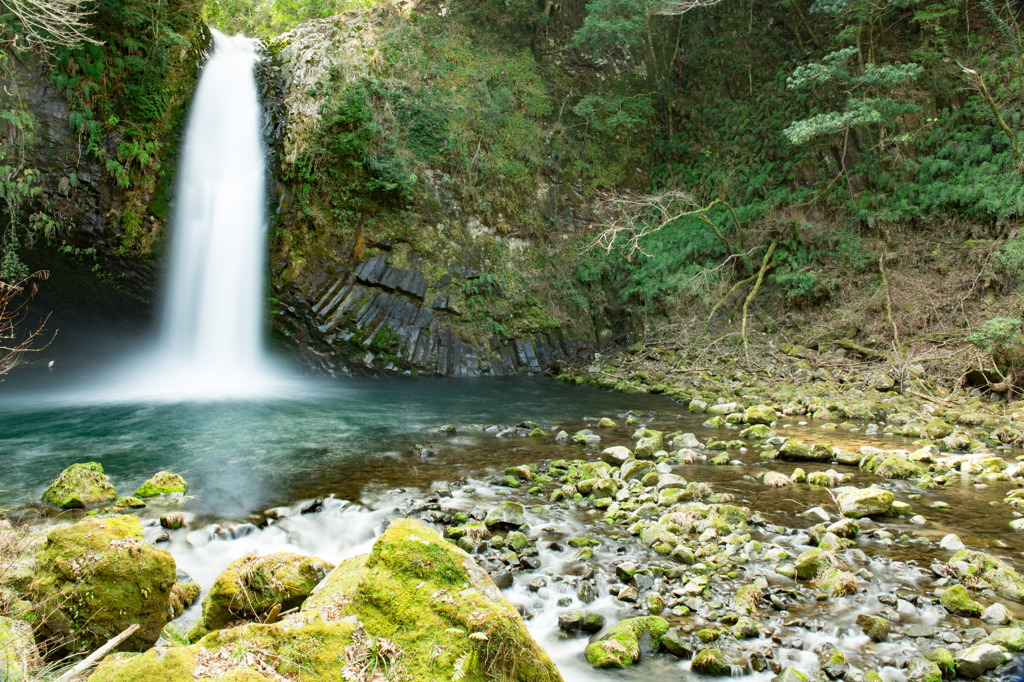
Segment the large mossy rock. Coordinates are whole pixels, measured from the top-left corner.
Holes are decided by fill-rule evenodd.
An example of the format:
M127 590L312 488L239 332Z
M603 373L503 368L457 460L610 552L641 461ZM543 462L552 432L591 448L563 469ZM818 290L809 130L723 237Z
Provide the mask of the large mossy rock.
M224 572L219 575L203 602L203 625L210 630L218 630L235 621L263 618L278 604L280 612L300 606L316 587L336 566L320 558L285 552L279 552L265 556L250 555L232 562Z
M451 680L460 664L467 680L484 680L554 682L563 680L554 664L530 635L520 615L471 557L416 520L399 519L378 539L369 555L340 563L314 595L304 603L299 617L355 615L370 635L393 640L405 654L403 665L411 678L417 680ZM441 650L436 645L438 633L444 633L446 644Z
M103 472L103 467L98 463L90 462L74 464L63 471L43 493L42 500L46 503L62 509L80 509L90 505L104 503L115 499L117 491Z
M668 622L658 616L647 616L623 620L611 630L604 639L590 644L586 650L587 661L593 666L599 668L624 668L639 660L641 652L641 639L646 633L652 636L651 650L656 651L660 646L660 640L668 632L669 626Z
M15 682L31 679L32 669L39 660L39 652L34 639L31 625L24 621L0 616L0 680Z
M134 497L141 498L154 497L163 494L184 493L186 489L186 484L184 479L179 475L164 471L161 471L143 483L134 493Z
M374 679L369 670L347 671L345 666L366 656L367 651L390 652L377 670L402 671L393 679L432 680L561 682L561 676L547 655L531 638L521 617L470 556L416 520L396 520L377 541L370 555L347 560L335 568L298 612L273 625L249 624L208 633L192 646L107 657L88 680L92 682L190 682L207 676L230 682L258 682L271 676L266 672L312 680Z
M37 573L28 590L39 624L39 634L45 638L54 638L72 651L91 652L133 624L140 624L140 629L118 647L122 650L144 650L154 643L171 616L170 595L176 580L175 562L170 554L145 543L141 523L136 517L119 515L87 520L51 530L37 562Z

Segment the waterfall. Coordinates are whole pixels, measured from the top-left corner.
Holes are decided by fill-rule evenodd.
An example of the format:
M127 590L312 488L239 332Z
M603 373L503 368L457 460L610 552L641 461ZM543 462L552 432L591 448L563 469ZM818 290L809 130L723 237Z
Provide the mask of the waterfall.
M250 375L262 369L262 321L266 238L264 160L260 123L261 113L253 69L256 57L255 41L242 36L228 37L214 30L214 51L203 70L192 105L180 164L166 306L161 333L162 349L168 360L175 361L195 375L226 380Z
M121 401L245 398L280 394L288 382L264 355L263 324L266 237L264 152L261 129L261 111L255 79L256 41L242 36L228 37L214 30L214 50L202 71L192 104L180 159L169 259L169 274L159 340L154 351L124 363L108 385L94 386L93 399Z

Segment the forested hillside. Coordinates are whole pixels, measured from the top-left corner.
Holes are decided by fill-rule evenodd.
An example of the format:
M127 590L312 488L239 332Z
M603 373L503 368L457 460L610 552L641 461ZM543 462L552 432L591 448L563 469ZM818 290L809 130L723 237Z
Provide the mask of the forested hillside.
M728 334L816 345L838 340L871 352L897 352L912 340L962 343L990 318L1011 319L1024 251L1016 229L1024 202L1021 138L1024 59L1015 3L934 0L781 0L599 0L370 3L366 0L286 0L134 3L98 2L86 19L91 43L71 47L22 44L18 18L7 15L7 67L12 83L28 64L44 64L41 79L67 103L67 129L59 133L65 159L57 169L33 137L38 107L13 90L6 109L4 278L27 274L17 254L41 240L85 259L96 273L133 294L151 295L125 275L161 253L164 220L182 116L208 34L204 24L263 37L268 58L261 69L276 184L272 204L272 311L280 341L346 363L366 349L400 369L416 352L400 321L360 322L373 291L364 292L330 322L309 298L327 295L311 282L354 276L362 286L378 286L356 270L377 255L395 272L419 273L425 289L405 298L426 310L483 357L507 339L545 334L535 345L602 345L659 333L690 338ZM83 172L106 198L87 210L80 205ZM975 338L987 352L1018 338L994 338L994 326Z

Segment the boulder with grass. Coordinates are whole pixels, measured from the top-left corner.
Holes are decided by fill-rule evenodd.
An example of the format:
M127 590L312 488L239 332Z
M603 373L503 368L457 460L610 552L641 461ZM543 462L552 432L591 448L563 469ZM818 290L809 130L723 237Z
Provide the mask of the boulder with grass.
M954 554L949 561L950 565L963 561L977 570L979 577L988 582L996 593L1005 598L1024 603L1024 578L1011 567L992 555L975 550L963 549Z
M33 634L32 626L27 622L22 620L0 616L0 679L15 682L32 679L32 673L40 657Z
M233 621L263 619L276 607L280 613L301 605L314 589L335 567L331 563L319 558L287 552L278 552L264 556L247 555L235 561L217 578L203 602L203 624L209 630L221 629Z
M116 497L116 490L104 473L102 465L94 462L73 464L63 471L43 493L42 500L48 504L63 509L81 509L88 506L113 501Z

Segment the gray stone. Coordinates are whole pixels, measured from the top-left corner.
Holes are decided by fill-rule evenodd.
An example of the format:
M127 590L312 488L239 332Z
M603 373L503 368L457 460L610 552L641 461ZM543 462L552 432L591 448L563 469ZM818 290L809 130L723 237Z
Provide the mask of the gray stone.
M907 682L941 682L942 676L941 670L936 663L923 657L914 657L909 662L907 668Z
M830 518L829 513L820 507L813 507L799 514L804 518L816 523L821 523L828 522Z
M1001 625L1008 624L1013 618L1009 610L1003 605L999 603L995 603L984 610L982 614L982 619L986 622L992 624Z
M614 466L620 466L630 459L632 455L631 451L627 448L623 446L615 446L604 449L601 454L601 460Z
M972 679L977 677L1001 664L1004 659L1004 653L1000 648L992 644L980 644L955 653L958 675Z
M484 522L488 528L497 527L513 527L518 528L525 525L524 509L522 504L512 501L506 501L489 511Z
M693 650L692 644L690 643L689 638L681 637L675 627L668 630L661 640L662 647L669 653L680 658L688 658L692 656Z
M965 549L965 545L956 534L948 534L941 539L939 543L940 547L947 550L956 552Z

